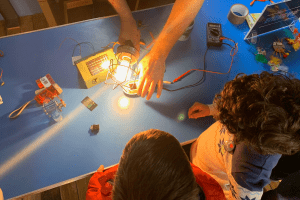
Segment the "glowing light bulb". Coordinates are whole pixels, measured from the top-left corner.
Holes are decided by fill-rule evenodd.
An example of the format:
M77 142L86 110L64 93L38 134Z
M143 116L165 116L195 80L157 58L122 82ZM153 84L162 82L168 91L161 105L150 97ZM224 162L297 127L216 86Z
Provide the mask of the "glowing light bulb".
M118 80L116 81L122 82L126 81L127 79L128 81L131 75L131 71L129 62L126 60L122 60L118 66L116 70L116 74L115 72L114 77Z
M122 109L127 109L129 106L129 99L123 96L124 97L120 97L118 101L118 106Z
M108 69L110 64L110 61L108 60L106 61L104 61L101 65L102 69Z

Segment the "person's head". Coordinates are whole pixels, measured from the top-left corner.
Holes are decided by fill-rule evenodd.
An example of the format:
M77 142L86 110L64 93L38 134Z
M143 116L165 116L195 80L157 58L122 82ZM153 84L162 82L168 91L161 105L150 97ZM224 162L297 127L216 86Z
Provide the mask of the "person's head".
M263 154L281 154L290 155L295 153L300 150L300 80L294 78L290 75L288 76L265 72L260 74L246 75L241 76L238 74L235 79L225 84L223 91L216 95L214 101L219 112L214 118L226 126L229 131L234 134L236 143L243 142L253 147L259 152Z
M189 160L177 139L170 134L156 129L152 129L137 134L127 143L120 160L118 169L116 173L112 195L112 200L194 200L199 199L198 195L200 191L196 182Z

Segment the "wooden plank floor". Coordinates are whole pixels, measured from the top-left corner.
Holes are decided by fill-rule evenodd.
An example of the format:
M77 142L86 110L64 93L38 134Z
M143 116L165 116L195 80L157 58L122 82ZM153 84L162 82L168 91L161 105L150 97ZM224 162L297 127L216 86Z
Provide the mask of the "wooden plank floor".
M74 9L68 10L69 23L85 20L91 18L95 18L107 16L117 14L108 2L101 0L93 0L93 6L85 6ZM4 20L0 21L0 38L4 36L17 34L32 31L43 29L49 27L45 17L43 13L39 13L33 15L20 17L20 30L12 30L7 33ZM176 2L174 0L157 0L153 1L145 0L127 0L129 6L131 10L139 10L168 4ZM51 6L57 22L59 26L60 25L64 24L63 1L65 0L60 0L59 3L55 3L55 1L51 2ZM80 13L80 15L77 14Z
M22 33L37 30L47 28L48 26L48 24L45 17L43 13L38 13L38 14L20 17L19 19L21 32ZM19 34L19 32L11 32L7 33L5 22L3 19L1 22L0 20L0 37L6 36L9 35Z

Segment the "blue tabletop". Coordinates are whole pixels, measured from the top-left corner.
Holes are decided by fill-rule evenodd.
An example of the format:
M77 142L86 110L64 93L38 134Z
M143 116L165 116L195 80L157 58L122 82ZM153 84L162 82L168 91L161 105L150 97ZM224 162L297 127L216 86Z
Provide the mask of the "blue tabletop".
M76 43L69 39L64 42L58 51L59 46L65 38L73 38L79 42L91 42L97 51L111 42L117 41L120 29L120 22L118 16L87 21L4 38L0 39L0 48L4 53L4 57L0 58L0 66L3 70L3 78L5 85L0 88L3 103L0 107L0 185L6 198L10 198L94 171L102 164L106 167L118 163L123 149L128 141L137 133L151 128L155 128L171 133L181 142L196 138L215 121L210 117L193 120L187 119L187 111L195 101L207 104L212 103L215 94L219 92L227 81L231 80L239 73L243 72L247 74L258 73L266 69L266 65L255 61L251 46L242 40L249 29L246 23L237 26L230 23L227 18L230 7L235 3L244 2L240 0L225 1L205 1L195 20L195 24L189 40L184 42L177 42L171 51L166 61L166 69L164 80L171 81L188 70L194 68L203 69L203 58L206 48L206 26L207 22L221 23L224 36L231 38L238 42L239 50L234 60L230 74L223 75L206 73L206 79L202 84L196 87L173 92L164 91L158 100L155 94L149 102L144 98L129 98L129 108L121 109L118 105L118 100L124 95L120 86L113 91L113 87L102 83L89 89L83 88L83 82L76 67L72 65L71 58ZM63 121L55 123L50 120L36 103L32 103L17 119L9 119L8 115L26 102L34 98L34 91L38 89L35 80L49 73L63 90L63 98L67 106L63 110ZM149 27L141 31L141 38L148 44L152 41L149 30L157 37L169 15L173 5L169 5L152 9L134 12L134 19L143 21ZM224 45L220 48L213 48L208 51L206 60L207 70L227 72L230 65L230 47ZM195 72L187 78L167 88L174 89L197 82L202 76L203 72ZM297 72L299 52L293 52L286 62L292 72ZM87 95L99 105L92 111L88 110L81 102ZM267 2L256 2L253 7L249 6L250 0L246 5L252 13L258 13L262 11ZM88 131L92 124L100 124L100 132L95 135ZM82 57L93 53L92 49L87 45L82 45ZM146 55L147 51L142 49L140 58ZM177 118L183 113L184 120ZM74 53L79 56L79 47Z

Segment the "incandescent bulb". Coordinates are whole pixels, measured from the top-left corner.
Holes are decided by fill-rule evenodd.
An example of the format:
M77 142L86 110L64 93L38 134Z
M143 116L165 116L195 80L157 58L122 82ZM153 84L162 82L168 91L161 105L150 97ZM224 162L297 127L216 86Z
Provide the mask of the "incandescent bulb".
M117 81L122 82L126 81L127 79L128 81L131 75L131 71L129 62L126 60L121 60L121 61L116 70L116 74L115 72L114 77L115 77Z

